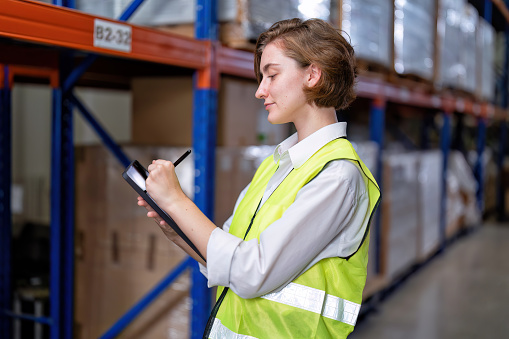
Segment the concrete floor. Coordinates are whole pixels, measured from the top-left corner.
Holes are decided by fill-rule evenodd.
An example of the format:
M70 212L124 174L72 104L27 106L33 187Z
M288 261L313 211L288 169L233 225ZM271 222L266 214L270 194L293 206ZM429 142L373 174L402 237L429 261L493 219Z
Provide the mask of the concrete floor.
M376 310L370 312L358 322L356 328L348 339L456 339L509 338L509 223L503 224L485 223L485 225L460 238L448 246L443 253L437 256L402 283L398 288L377 305Z

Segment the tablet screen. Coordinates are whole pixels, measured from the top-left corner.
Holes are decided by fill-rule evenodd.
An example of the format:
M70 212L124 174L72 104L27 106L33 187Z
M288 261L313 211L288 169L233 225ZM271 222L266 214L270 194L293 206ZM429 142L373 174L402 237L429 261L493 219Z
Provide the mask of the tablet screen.
M144 191L146 192L146 186L145 181L147 177L147 175L146 171L140 164L136 162L131 166L129 167L127 171L127 175Z

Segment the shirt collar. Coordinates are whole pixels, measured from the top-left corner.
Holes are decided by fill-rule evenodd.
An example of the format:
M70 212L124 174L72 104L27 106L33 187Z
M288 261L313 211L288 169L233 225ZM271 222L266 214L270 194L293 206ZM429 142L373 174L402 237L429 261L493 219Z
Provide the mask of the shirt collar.
M298 136L297 132L279 144L276 148L273 155L273 159L277 163L285 152L289 152L290 159L294 168L298 168L304 164L310 157L329 142L338 138L346 137L346 129L347 125L346 122L338 122L324 127L315 132L298 143Z

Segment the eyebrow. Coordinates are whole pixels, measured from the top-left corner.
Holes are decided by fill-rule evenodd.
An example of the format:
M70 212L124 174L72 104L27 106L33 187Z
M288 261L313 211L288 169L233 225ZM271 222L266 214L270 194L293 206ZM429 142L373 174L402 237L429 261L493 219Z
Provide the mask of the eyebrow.
M275 66L279 66L279 64L273 63L269 63L265 65L264 65L262 73L267 73L268 69L271 67Z

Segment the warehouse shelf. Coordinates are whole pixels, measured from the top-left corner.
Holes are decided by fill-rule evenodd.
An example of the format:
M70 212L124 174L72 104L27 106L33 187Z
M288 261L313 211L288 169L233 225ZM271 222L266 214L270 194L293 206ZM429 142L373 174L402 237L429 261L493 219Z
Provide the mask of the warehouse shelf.
M212 209L214 172L214 145L218 82L221 74L251 79L255 78L253 67L253 53L223 46L218 42L212 27L218 20L197 15L197 19L205 29L196 39L87 14L71 9L29 0L0 0L0 105L0 161L10 158L9 150L4 150L3 138L10 137L9 97L13 81L49 83L53 90L55 125L53 151L55 155L52 177L60 190L52 195L53 206L52 217L59 219L52 227L59 245L73 238L72 221L73 188L71 179L73 155L69 148L72 137L72 114L64 106L70 101L96 129L105 143L125 164L129 160L72 92L74 85L129 89L131 78L141 76L196 75L195 106L193 128L195 153L202 155L195 165L201 175L196 178L196 184L200 189L195 202L209 217ZM383 149L386 102L424 108L444 113L441 140L445 172L450 141L451 113L458 112L478 118L480 134L478 153L482 156L485 120L499 120L504 128L508 115L507 108L446 91L431 93L361 74L357 84L357 96L372 101L370 116L370 138ZM53 319L42 318L34 320L56 327L51 338L72 338L72 305L61 305L72 300L72 280L60 280L51 288L59 291L59 298L53 307L71 310L70 316L60 309L53 311ZM123 32L125 39L104 49L94 36L98 25L117 27ZM158 286L149 299L145 299L105 334L105 338L112 337L123 329L131 319L165 287L166 283ZM51 257L54 265L65 261L66 268L56 273L57 278L72 273L72 259L66 258L66 254L72 257L72 241L68 241L65 249ZM204 289L204 279L194 267L192 274L193 286L191 293L194 300L210 300ZM202 307L192 307L196 311L204 314L193 314L193 329L201 329L209 308L206 304ZM374 284L367 287L366 293L370 295L390 284L387 280L377 277ZM10 175L5 176L0 163L0 189L10 193ZM198 0L200 10L213 12L216 0ZM6 306L8 283L0 288L0 308ZM1 242L0 261L8 260L7 245ZM9 331L7 321L0 321L0 337ZM381 150L377 160L377 180L381 183ZM195 265L189 260L180 265L179 272ZM492 0L504 14L507 10L502 1ZM66 68L74 68L76 74L62 69L62 58L67 62ZM445 191L441 203L441 217L444 218ZM5 241L9 235L3 227L0 240ZM5 271L0 271L0 285L6 281ZM0 195L0 205L11 201ZM445 243L445 222L442 218L441 225ZM7 216L0 208L0 223ZM59 202L62 210L71 206L71 212L61 212ZM200 333L193 331L193 338L200 337ZM166 280L173 281L175 276L170 274ZM380 224L380 212L376 222ZM143 1L134 0L138 5ZM501 140L501 150L505 146Z
M489 102L477 100L467 96L459 96L444 90L443 92L429 93L411 88L408 84L402 85L395 84L381 79L377 77L372 77L365 75L359 75L357 81L357 85L356 89L358 97L372 99L378 98L388 102L432 109L437 109L452 112L454 111L479 117L498 120L505 120L508 116L507 111ZM227 47L220 47L218 54L218 66L220 73L239 76L254 79L253 64L253 53L245 51L232 49ZM419 83L415 83L417 88Z
M15 0L0 0L0 71L1 77L0 114L1 122L0 141L1 171L0 218L0 231L2 268L0 272L0 337L10 337L10 320L15 319L28 319L49 325L51 338L73 338L74 232L74 190L73 119L72 106L76 107L96 131L106 145L125 167L130 160L73 92L75 85L128 89L132 78L140 76L197 75L196 97L200 98L193 112L202 122L214 114L214 105L202 105L203 100L215 96L215 88L211 88L211 79L217 77L211 61L213 43L206 37L194 39L121 22L127 20L131 9L139 6L143 1L135 0L119 21L97 17L66 8L33 1ZM53 93L53 110L51 184L51 264L50 295L50 317L33 317L8 311L11 306L10 259L11 218L9 213L11 176L8 164L11 164L10 99L13 82L49 83ZM192 314L192 337L200 337L208 316L210 302L205 280L198 271L197 263L187 260L167 277L177 277L184 271L191 270L191 296L194 300ZM199 138L193 144L197 168L201 168L202 178L196 178L196 185L201 188L202 196L196 194L197 205L211 217L209 204L202 203L211 200L209 194L212 174L209 163L205 163L211 153L205 141ZM127 313L132 318L141 312L173 279L167 278ZM104 44L97 30L99 26L106 28L119 29L124 39L115 44ZM122 316L103 337L112 337L129 324ZM211 9L210 1L201 6L201 12ZM205 18L205 32L212 26Z
M97 17L74 10L39 2L22 0L2 0L0 16L0 36L40 44L44 44L111 56L122 57L197 69L205 68L207 65L208 51L206 42L152 29L132 25L125 23L120 23L132 31L125 39L131 50L127 52L111 49L107 49L94 46L94 25ZM102 18L102 20L121 25L117 20Z

